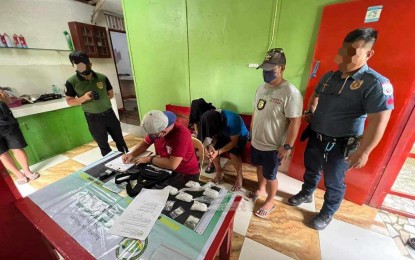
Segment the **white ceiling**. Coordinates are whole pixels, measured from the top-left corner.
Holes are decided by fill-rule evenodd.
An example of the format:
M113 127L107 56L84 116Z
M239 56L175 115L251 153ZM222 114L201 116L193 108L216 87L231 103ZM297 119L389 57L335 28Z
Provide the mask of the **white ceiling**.
M104 0L103 3L102 7L100 10L106 11L117 14L122 15L123 15L121 0Z

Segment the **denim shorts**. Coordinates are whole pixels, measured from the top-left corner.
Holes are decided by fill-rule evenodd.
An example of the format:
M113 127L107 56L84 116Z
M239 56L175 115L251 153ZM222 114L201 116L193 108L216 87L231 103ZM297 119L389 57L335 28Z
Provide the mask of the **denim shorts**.
M263 177L268 180L275 180L276 178L278 167L280 164L280 160L278 157L278 153L276 150L270 151L261 151L257 149L252 146L251 148L252 154L251 160L254 165L263 167L262 172L263 170Z

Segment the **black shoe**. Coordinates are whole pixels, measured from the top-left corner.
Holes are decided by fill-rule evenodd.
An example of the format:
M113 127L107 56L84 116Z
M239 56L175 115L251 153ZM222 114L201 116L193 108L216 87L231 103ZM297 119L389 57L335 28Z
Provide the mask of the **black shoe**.
M319 213L318 215L313 218L309 224L310 227L317 230L324 230L331 221L332 219L332 217L328 215L323 213Z
M208 174L213 173L217 170L216 169L214 165L213 165L209 166L207 166L206 170L205 168L205 173L210 173Z
M407 243L408 243L408 244L411 248L415 249L415 238L410 238Z
M293 196L288 199L288 204L292 206L298 206L303 203L308 203L312 202L312 194L307 194L302 191L299 192L299 193Z

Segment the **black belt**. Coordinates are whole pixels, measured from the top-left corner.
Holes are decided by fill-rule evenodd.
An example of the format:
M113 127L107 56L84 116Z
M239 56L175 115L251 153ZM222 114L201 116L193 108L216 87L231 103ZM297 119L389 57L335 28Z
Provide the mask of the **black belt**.
M329 142L334 143L343 142L347 142L349 140L350 136L344 137L333 137L327 136L323 134L316 132L317 139L322 142Z
M104 116L112 113L113 112L112 108L109 109L103 112L99 113L95 113L85 112L85 115L88 116Z

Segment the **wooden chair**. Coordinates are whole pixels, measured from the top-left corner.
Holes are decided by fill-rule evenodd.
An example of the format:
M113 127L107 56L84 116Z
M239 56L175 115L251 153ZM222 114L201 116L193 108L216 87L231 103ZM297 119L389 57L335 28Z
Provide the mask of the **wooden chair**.
M194 137L192 137L192 142L194 147L199 153L199 173L203 172L202 171L202 169L204 158L204 154L205 150L201 141Z

